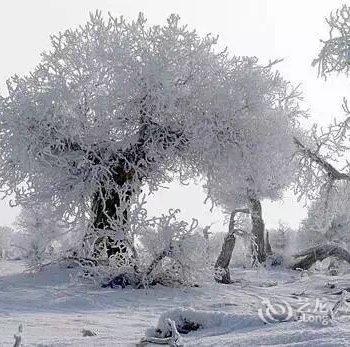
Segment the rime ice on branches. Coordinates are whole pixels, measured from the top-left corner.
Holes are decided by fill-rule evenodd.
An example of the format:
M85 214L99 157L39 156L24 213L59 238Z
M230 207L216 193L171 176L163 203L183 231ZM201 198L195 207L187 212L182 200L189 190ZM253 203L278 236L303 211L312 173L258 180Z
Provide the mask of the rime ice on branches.
M273 152L273 168L266 165L266 155L272 146L280 146L295 124L299 112L294 95L289 93L289 85L269 66L259 66L256 58L230 56L227 52L216 49L217 38L209 35L202 38L182 24L178 16L171 15L164 26L149 26L141 13L136 21L128 22L123 17L106 19L97 11L84 26L64 31L51 37L51 50L42 54L41 63L27 76L14 76L8 82L8 95L0 99L0 146L1 150L0 185L5 195L14 194L15 203L25 205L49 203L56 215L70 221L88 222L87 240L89 245L99 244L106 239L110 243L121 237L130 239L131 206L138 198L142 183L147 183L152 193L176 173L183 180L203 173L208 179L208 194L215 200L215 175L227 176L233 195L241 196L241 188L236 194L237 182L254 182L252 189L258 193L269 194L283 187L282 174L276 174L275 169L286 155ZM107 250L108 257L117 251L110 246ZM255 174L258 170L264 174L262 179ZM243 183L243 191L249 187Z

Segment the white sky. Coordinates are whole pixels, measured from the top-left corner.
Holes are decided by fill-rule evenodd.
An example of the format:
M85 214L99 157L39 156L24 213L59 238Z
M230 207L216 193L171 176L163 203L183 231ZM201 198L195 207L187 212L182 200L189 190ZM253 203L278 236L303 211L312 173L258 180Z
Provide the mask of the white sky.
M313 121L326 124L336 116L341 116L341 100L346 94L346 79L339 77L325 81L318 79L316 69L311 67L312 59L316 57L320 46L319 39L328 35L324 19L330 11L340 6L344 1L332 0L214 0L67 0L0 0L0 92L5 93L5 80L14 74L27 74L38 62L40 52L49 48L49 35L83 23L88 19L89 12L99 9L105 13L110 12L115 16L123 15L128 18L134 18L142 11L152 24L162 24L172 12L180 15L183 23L203 34L210 33L219 34L221 46L227 46L232 54L239 55L257 56L265 62L277 58L286 58L278 67L285 77L295 84L302 83L306 106L309 110ZM148 200L151 214L159 214L170 208L181 208L183 217L189 219L193 217L199 219L200 224L208 224L214 221L213 230L223 230L222 223L223 217L219 210L210 213L209 206L203 206L205 196L200 187L192 185L184 187L174 184L168 189L164 189ZM277 226L280 220L296 227L305 213L303 206L297 203L292 194L288 192L282 202L275 203L265 202L263 206L265 219L267 228ZM12 223L19 210L8 207L8 202L0 201L0 225Z

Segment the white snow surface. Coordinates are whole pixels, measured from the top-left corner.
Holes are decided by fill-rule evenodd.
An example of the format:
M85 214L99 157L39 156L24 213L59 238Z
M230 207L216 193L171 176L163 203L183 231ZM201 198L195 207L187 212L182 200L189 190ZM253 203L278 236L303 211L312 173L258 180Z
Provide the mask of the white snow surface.
M13 346L15 332L17 335L19 323L23 325L22 342L24 346L135 346L150 328L159 326L167 316L175 320L177 316L185 314L200 323L202 327L183 336L184 346L350 346L350 315L344 315L327 325L316 323L297 321L279 322L272 324L265 324L257 315L263 299L269 299L272 303L281 300L287 301L294 309L300 297L313 301L320 298L327 300L332 307L339 299L339 295L333 295L341 288L350 287L350 274L334 277L315 272L301 274L295 271L258 269L254 270L233 269L231 276L236 282L230 285L221 285L209 280L207 284L198 288L167 288L162 286L146 289L102 289L97 286L77 278L76 270L57 266L48 267L37 273L26 273L24 264L20 261L0 261L0 346ZM95 332L97 336L83 337L83 329ZM336 287L331 290L329 283Z

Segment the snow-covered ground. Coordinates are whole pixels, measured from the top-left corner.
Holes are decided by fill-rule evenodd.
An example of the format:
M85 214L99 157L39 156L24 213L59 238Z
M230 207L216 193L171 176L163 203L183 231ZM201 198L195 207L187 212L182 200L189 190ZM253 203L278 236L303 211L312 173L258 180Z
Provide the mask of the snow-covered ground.
M317 272L301 274L297 272L260 269L256 270L233 270L232 277L237 282L231 285L221 285L211 282L200 288L179 289L160 287L142 290L124 289L102 289L77 279L76 271L55 266L34 274L23 272L25 266L19 261L0 261L0 346L13 346L14 342L13 334L17 332L19 324L23 325L22 341L24 346L135 346L147 329L156 326L160 315L170 310L181 308L199 310L204 319L209 318L209 324L203 328L185 335L183 340L186 346L350 346L350 316L346 315L347 308L342 306L336 318L324 325L320 322L310 322L290 320L286 322L265 323L259 318L258 311L264 307L262 301L268 298L277 310L277 303L289 303L295 313L298 308L302 311L315 309L319 302L327 303L328 307L333 307L341 296L333 294L343 288L350 287L350 275L331 277ZM82 329L95 331L97 336L83 337ZM308 304L301 310L301 302ZM269 321L265 309L262 314Z

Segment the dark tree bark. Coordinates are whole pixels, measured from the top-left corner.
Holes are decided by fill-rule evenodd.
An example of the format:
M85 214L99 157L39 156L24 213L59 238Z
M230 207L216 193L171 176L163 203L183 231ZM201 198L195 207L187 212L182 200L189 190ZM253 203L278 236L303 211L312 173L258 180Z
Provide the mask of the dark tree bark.
M253 253L253 264L257 261L262 264L266 259L265 243L264 236L264 232L265 228L264 223L262 216L262 211L261 204L259 200L254 198L249 198L252 227L252 231L253 239L252 245Z
M124 160L118 160L117 164L111 165L110 171L113 176L111 177L115 183L115 187L107 192L102 181L101 184L101 189L92 196L91 208L95 219L91 222L91 229L88 235L97 231L103 231L105 235L97 238L95 242L93 256L98 258L104 246L105 247L108 258L119 253L122 257L127 257L128 247L135 261L137 257L136 251L132 243L127 247L131 240L128 239L128 232L127 228L131 197L134 193L131 183L134 178L134 169L128 168ZM114 237L116 231L125 239L124 243L118 244ZM114 158L111 158L111 162L113 163ZM142 178L137 179L141 182ZM137 269L137 265L135 265L135 270ZM139 148L135 147L134 151ZM127 156L127 151L124 156Z
M111 193L109 191L110 197L103 188L101 193L95 193L93 197L92 206L92 210L95 216L92 225L93 230L100 230L107 231L107 234L113 234L112 232L108 232L108 230L119 231L121 235L126 236L127 232L126 228L128 220L129 207L128 204L132 195L131 191L127 191L126 201L123 203L124 207L122 207L118 191ZM126 254L126 248L117 247L112 236L108 235L108 236L98 238L95 243L95 248L102 242L105 237L106 240L107 256L108 258L118 253ZM98 256L98 251L96 248L94 256ZM117 226L119 230L115 230ZM125 202L128 206L125 207Z
M231 283L229 265L232 257L232 253L235 245L236 236L235 238L235 217L238 212L245 213L249 213L249 210L245 209L238 210L238 209L232 212L230 217L229 228L227 235L225 237L222 248L215 265L216 274L215 278L217 282L227 284Z
M227 284L231 283L229 265L231 260L236 238L235 235L235 218L237 213L244 213L251 214L253 239L252 246L253 255L255 256L254 263L257 261L263 263L266 259L266 255L264 233L265 229L262 214L261 204L259 200L251 198L249 199L250 209L237 209L232 212L230 217L229 230L224 240L222 248L215 265L216 274L215 278L217 282Z
M161 138L164 143L162 145L164 150L174 144L179 149L183 148L187 142L182 133L170 130L166 126L161 126L150 120L143 118L144 124L140 129L138 135L138 141L123 152L121 157L117 156L110 158L111 165L109 170L113 175L112 179L115 183L115 188L111 191L106 191L101 181L101 190L95 193L92 198L92 210L95 217L92 223L92 229L102 230L106 230L120 231L122 235L127 236L127 229L129 211L131 198L138 188L134 188L136 181L136 186L142 183L143 178L140 174L136 175L133 166L142 169L145 175L152 170L152 165L156 164L153 159L148 157L148 148L151 144L153 137ZM98 254L98 246L101 242L106 241L107 251L108 258L118 253L125 253L127 248L115 246L115 241L112 236L105 236L96 240L95 247ZM129 245L134 258L137 258L136 251L133 245ZM99 165L99 159L93 159ZM113 231L109 234L113 235Z

